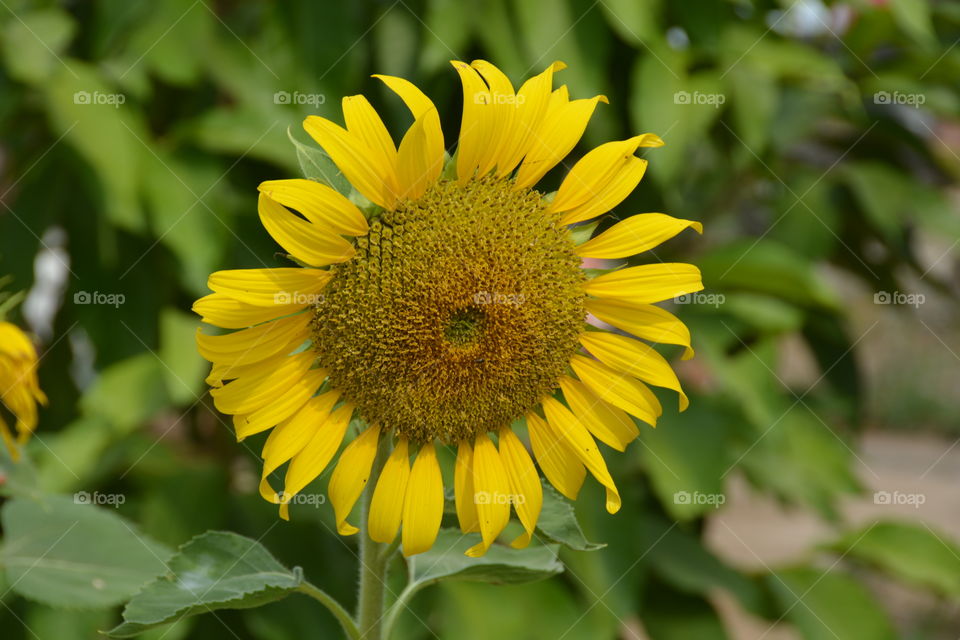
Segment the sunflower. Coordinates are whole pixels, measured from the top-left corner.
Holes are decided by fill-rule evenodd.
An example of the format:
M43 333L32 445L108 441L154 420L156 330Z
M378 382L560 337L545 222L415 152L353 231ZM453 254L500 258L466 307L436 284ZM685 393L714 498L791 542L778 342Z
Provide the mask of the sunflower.
M581 267L585 258L618 259L648 250L689 227L703 231L699 223L650 212L631 216L590 239L582 224L610 211L634 190L648 165L635 151L664 144L655 134L600 145L571 167L556 194L543 194L533 187L575 147L602 96L571 100L566 85L553 90L553 74L566 66L556 62L515 90L508 77L489 62L453 62L463 85L463 113L455 158L447 159L437 108L421 90L403 78L375 75L406 104L414 120L397 147L373 106L361 94L342 99L345 127L320 117L308 116L303 126L355 189L350 198L321 182L303 179L266 181L259 186L258 214L267 231L299 267L219 271L209 277L211 293L193 305L204 322L235 331L217 336L198 331L199 351L214 364L208 381L216 408L232 416L239 440L272 428L262 450L264 462L260 491L287 518L289 501L331 464L355 415L367 426L342 450L327 488L339 534L356 533L349 516L369 481L375 482L368 514L368 533L376 542L394 542L399 530L405 556L428 551L436 538L444 510L444 483L436 445L456 450L452 474L456 512L462 532L479 532L481 540L466 553L481 556L505 529L513 509L524 530L511 544L518 549L530 543L542 504L542 485L535 463L560 494L575 500L587 471L606 488L606 509L615 513L622 503L596 441L621 451L639 434L634 418L654 426L662 408L647 384L676 390L681 411L688 402L669 363L645 341L685 346L684 358L692 356L689 331L677 318L652 303L702 289L700 273L693 265L657 262L596 274ZM287 463L283 491L275 491L267 477Z
M46 397L39 387L37 375L38 356L33 344L26 334L15 325L4 321L0 321L0 405L4 406L14 418L15 431L11 429L0 411L0 434L13 460L19 459L19 447L25 443L37 425L37 404L46 404Z

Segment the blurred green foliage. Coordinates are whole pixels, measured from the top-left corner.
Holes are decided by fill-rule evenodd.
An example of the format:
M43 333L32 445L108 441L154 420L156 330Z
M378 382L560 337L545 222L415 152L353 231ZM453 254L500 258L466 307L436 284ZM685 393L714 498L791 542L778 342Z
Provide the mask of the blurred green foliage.
M715 603L722 592L756 617L793 624L804 638L905 638L860 578L880 571L955 603L960 597L955 547L920 525L884 523L866 532L849 531L837 509L842 496L858 492L852 438L869 417L851 311L881 293L925 289L954 300L954 278L921 255L923 246L951 250L960 234L956 205L960 141L960 4L925 0L764 2L709 0L417 0L348 2L216 2L192 0L58 2L5 0L0 8L0 274L13 274L15 287L49 294L40 378L51 400L24 466L4 464L4 493L21 496L4 506L0 622L3 638L82 639L119 622L118 608L65 609L42 572L24 583L20 571L39 555L37 492L122 494L126 500L91 528L128 568L144 567L210 527L233 530L259 540L287 567L297 566L345 604L353 601L356 542L335 537L328 509L301 505L288 525L256 493L258 439L240 445L205 396L190 307L214 269L283 265L255 213L255 187L261 180L300 176L300 162L287 134L306 142L298 125L311 112L339 120L339 97L362 92L372 99L396 134L407 124L405 109L368 76L373 72L402 75L418 83L439 105L448 145L455 144L462 98L448 59L489 58L517 82L558 58L570 66L558 76L575 97L607 94L580 149L639 132L656 131L668 145L649 152L650 174L618 212L659 211L706 223L704 237L681 237L658 250L656 258L700 264L708 290L676 309L691 327L698 356L680 369L693 403L681 417L670 412L622 456L608 456L625 501L620 515L607 516L594 486L576 506L587 540L608 543L601 552L562 551L567 572L550 580L511 587L455 582L421 592L398 622L402 637L614 638L644 628L652 639L729 637ZM810 551L808 563L745 574L726 565L702 545L703 523L715 506L677 499L676 495L721 494L731 475L744 475L757 490L819 514L836 531L836 541ZM144 638L335 637L339 629L330 614L295 596L266 607L198 616ZM791 363L781 347L787 338L803 345L817 371L809 381L783 383ZM133 526L145 533L156 558L112 540ZM58 551L65 561L83 557L97 539L80 538ZM112 582L87 605L115 604ZM926 417L955 416L955 400ZM547 188L558 185L562 168L547 176Z

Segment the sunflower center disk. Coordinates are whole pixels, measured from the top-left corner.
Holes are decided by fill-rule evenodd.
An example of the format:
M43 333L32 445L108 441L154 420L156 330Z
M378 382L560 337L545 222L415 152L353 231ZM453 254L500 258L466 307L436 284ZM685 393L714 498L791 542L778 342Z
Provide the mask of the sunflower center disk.
M315 312L314 345L323 366L330 370L331 385L356 404L363 418L419 443L435 439L452 443L509 425L554 389L578 343L585 315L581 285L584 279L568 231L559 225L559 216L546 212L539 193L531 190L512 191L510 181L483 179L463 185L441 180L416 202L407 202L373 222L368 236L359 239L355 258L332 268L334 276Z

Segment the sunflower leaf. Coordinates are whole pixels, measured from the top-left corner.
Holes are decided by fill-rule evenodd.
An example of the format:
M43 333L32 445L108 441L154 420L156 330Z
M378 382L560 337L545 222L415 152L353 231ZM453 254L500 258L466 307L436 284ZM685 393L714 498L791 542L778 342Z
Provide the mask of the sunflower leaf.
M408 561L410 580L407 590L415 590L442 580L460 580L484 582L499 584L517 584L542 580L562 572L564 567L557 557L559 546L554 544L535 546L520 550L497 544L491 546L486 555L478 558L467 557L464 552L477 542L477 534L463 534L455 529L441 529L433 546L429 551L411 557Z
M294 145L301 170L305 178L326 184L345 196L350 197L353 188L330 158L322 149L309 146L296 139L288 128L288 137Z
M5 537L0 553L0 560L12 589L23 596L53 606L73 608L102 608L122 602L144 584L165 570L165 561L173 552L142 535L123 519L107 509L90 504L107 494L89 494L81 492L73 496L47 495L37 499L14 498L4 505L1 518Z
M132 637L154 627L192 615L223 609L242 609L256 607L282 598L297 590L304 584L301 569L290 570L283 566L258 542L229 532L208 531L192 539L182 546L169 562L169 572L144 587L126 606L123 612L123 623L108 632L111 637Z
M554 488L544 483L543 504L537 524L537 531L550 540L577 551L588 551L600 549L606 547L606 543L594 543L587 540L576 518L573 505L559 494Z

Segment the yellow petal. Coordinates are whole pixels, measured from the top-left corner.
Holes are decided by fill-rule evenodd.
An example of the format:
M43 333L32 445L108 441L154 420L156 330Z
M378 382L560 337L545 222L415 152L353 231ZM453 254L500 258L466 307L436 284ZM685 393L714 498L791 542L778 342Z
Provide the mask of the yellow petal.
M528 188L535 184L570 152L580 139L598 101L608 102L605 96L598 96L588 99L569 101L566 87L562 86L553 93L545 115L532 139L530 147L518 171L514 189Z
M488 88L476 70L462 61L450 61L461 77L463 93L463 111L456 155L458 181L462 185L474 177L484 152L484 147L490 139L490 112L488 108L491 97Z
M283 519L289 519L288 507L289 500L324 471L341 444L353 413L354 405L348 402L333 411L320 423L314 425L314 432L310 440L302 450L293 457L285 475L284 499L281 503L280 514ZM339 517L338 503L333 497L333 489L327 487L337 515L337 526L343 535L347 535L341 527L350 528L350 524L344 524ZM351 502L343 516L344 520L348 516L353 503ZM333 485L334 480L332 476L329 485ZM369 462L365 473L369 474Z
M347 522L350 512L364 490L369 479L372 465L377 453L380 431L379 425L371 425L352 441L342 453L329 482L328 495L334 508L337 530L342 535L352 535L359 530Z
M679 393L679 407L681 412L687 408L689 401L669 363L651 346L628 337L603 331L589 331L580 335L580 343L600 361L614 369L633 376L652 385L671 389Z
M397 152L396 147L387 129L379 115L366 98L361 95L356 95L342 98L342 107L347 131L357 137L372 151L377 165L386 181L393 179L392 173L397 161Z
M234 329L245 328L297 312L306 306L293 304L287 305L276 305L268 307L256 306L241 302L223 294L213 293L198 299L193 305L192 310L201 317L202 322L223 328Z
M490 172L497 164L511 144L510 137L517 109L517 103L512 84L506 75L492 64L484 60L475 60L470 64L484 79L489 87L490 103L483 107L487 118L487 126L488 138L482 146L479 160L478 175L483 176Z
M418 88L412 83L402 78L382 75L373 75L382 81L404 101L411 113L415 121L423 119L423 128L426 138L427 157L431 159L438 158L442 165L445 147L439 116L423 117L431 112L436 114L437 110L432 101Z
M428 442L421 447L410 473L403 505L402 547L404 556L409 556L425 552L431 548L438 534L443 514L444 496L442 477L433 442Z
M262 182L257 189L277 202L298 211L309 221L323 229L350 236L363 236L369 231L369 224L360 209L347 198L328 185L306 179L287 179Z
M549 427L566 439L570 446L570 450L575 453L584 465L591 473L606 489L606 508L609 513L616 513L621 505L621 500L617 489L608 471L604 460L592 437L587 430L568 409L555 399L548 396L543 399L543 408Z
M681 263L658 263L622 269L601 275L587 282L584 287L585 292L595 297L615 299L637 304L647 304L661 301L685 294L702 290L703 286L699 269L693 265Z
M656 421L663 411L658 400L646 385L630 376L618 372L595 360L579 355L574 355L570 362L571 366L578 377L588 388L605 401L648 423L652 426L656 426Z
M279 366L263 368L258 370L254 367L249 374L238 378L222 387L211 389L210 393L218 410L224 413L233 414L251 413L279 397L307 372L315 358L315 354L307 351L289 357L283 358Z
M456 509L461 531L467 533L479 531L479 523L475 501L475 493L473 479L473 453L472 446L466 440L459 443L455 467L455 499Z
M430 148L427 133L428 121L439 126L438 116L435 110L426 113L412 125L404 137L400 145L398 165L399 195L400 199L419 199L429 186L434 183L439 176L443 165L443 150L438 154Z
M237 365L243 365L257 362L278 354L288 354L310 338L308 327L313 315L306 313L298 314L227 334L213 336L205 334L198 328L196 334L198 349L201 355L209 361Z
M582 257L601 258L621 258L631 256L652 249L687 228L693 228L700 234L703 230L702 223L676 218L660 213L647 213L634 215L614 225L602 233L577 247L576 253Z
M545 421L535 414L531 412L525 415L533 452L542 471L551 484L563 495L571 500L575 500L584 481L586 472L584 466L562 438L558 437Z
M621 451L640 434L634 422L627 413L602 400L581 382L564 375L560 380L560 385L567 403L580 422L597 438L609 446Z
M483 556L508 523L510 510L510 486L508 477L499 453L487 434L480 434L475 441L473 463L475 493L474 498L477 509L482 542L467 550L466 555L476 557Z
M210 275L207 287L216 292L252 306L282 308L297 304L301 308L313 304L317 296L331 278L330 272L318 269L292 268L277 268L273 269L243 269L218 271Z
M388 459L378 480L372 497L368 519L368 527L370 538L379 543L390 543L394 540L401 523L408 480L410 473L408 442L406 438L400 438Z
M214 362L209 375L205 379L206 384L212 387L222 387L225 381L249 377L261 377L277 368L287 359L288 355L281 352L276 355L254 363L243 365L237 365L230 363Z
M691 346L691 337L688 328L675 316L669 312L653 305L637 304L614 300L588 299L584 302L586 310L600 320L635 336L657 343L683 346L685 350L682 359L686 360L694 356L694 352Z
M497 173L498 177L504 177L512 171L528 152L533 142L536 133L546 115L551 98L553 78L555 72L567 68L564 63L556 61L540 74L527 80L517 92L516 109L510 134L505 139L498 156Z
M354 247L341 236L321 226L313 224L295 215L262 192L258 199L258 210L261 222L267 231L288 253L301 262L310 266L319 267L349 260L355 253Z
M292 415L303 406L306 402L317 390L329 373L323 369L315 369L309 371L284 390L276 399L252 413L236 415L233 419L238 442L253 434L261 432L276 425Z
M542 506L542 487L539 475L523 443L508 426L499 431L499 453L508 478L513 505L519 519L524 526L525 532L510 544L515 548L525 548L529 543L533 535Z
M304 122L304 129L326 152L344 175L357 190L372 202L389 210L394 208L396 201L396 181L394 164L387 167L382 166L382 154L372 149L359 138L331 121L317 116L308 116Z
M271 431L262 449L263 467L259 489L261 496L266 500L276 503L280 503L279 497L268 481L268 476L281 466L303 450L326 421L333 407L340 396L340 391L331 390L309 400L293 415Z
M653 141L663 142L651 133L624 140L605 143L586 153L569 171L550 206L551 211L562 212L577 208L589 202L615 178L631 160L636 160L633 154L640 146L658 146Z
M589 220L613 209L632 193L644 175L648 164L646 160L630 157L612 179L603 187L598 189L594 197L582 205L564 213L561 219L561 224L567 225Z

